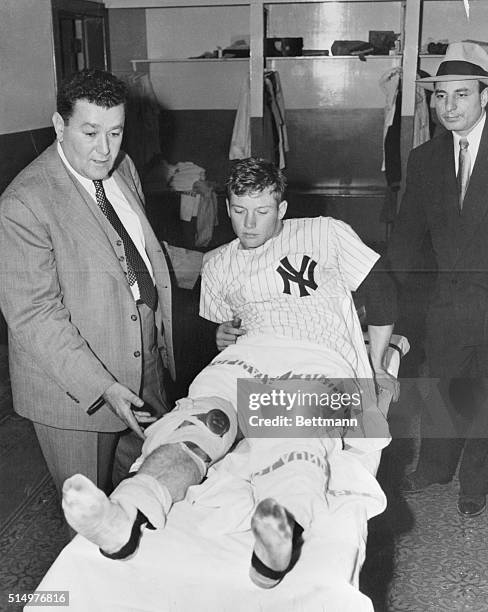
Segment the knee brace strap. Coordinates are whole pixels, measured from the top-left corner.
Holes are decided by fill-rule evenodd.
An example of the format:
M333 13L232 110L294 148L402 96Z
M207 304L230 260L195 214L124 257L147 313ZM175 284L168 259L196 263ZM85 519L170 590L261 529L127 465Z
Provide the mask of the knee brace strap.
M118 502L123 507L132 508L136 508L141 511L152 525L156 528L164 528L166 521L166 516L172 504L172 500L169 491L154 478L150 475L137 473L133 477L123 480L116 488L110 496L110 500Z
M210 464L214 463L225 455L234 442L237 432L237 415L230 402L218 397L206 397L197 399L185 398L178 401L175 409L164 416L146 430L146 438L141 452L145 458L158 447L165 444L182 443L190 443L199 447L210 459Z

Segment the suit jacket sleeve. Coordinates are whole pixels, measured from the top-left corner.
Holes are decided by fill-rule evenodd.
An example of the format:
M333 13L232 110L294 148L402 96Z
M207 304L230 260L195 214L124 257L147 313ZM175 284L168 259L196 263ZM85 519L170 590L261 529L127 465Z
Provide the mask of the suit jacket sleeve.
M409 157L407 168L406 188L398 216L394 224L394 228L390 238L386 255L386 264L399 280L402 280L403 273L410 270L419 251L427 231L427 224L424 201L427 196L425 189L429 183L423 175L426 171L423 152L417 149L412 151Z
M10 189L8 194L2 198L0 210L0 260L2 264L0 288L0 306L10 329L10 341L15 343L16 349L28 353L47 375L52 379L76 402L88 407L114 382L114 378L106 369L90 348L70 319L70 313L62 303L63 291L62 280L58 276L56 265L55 246L45 225L38 219L27 201L27 195L22 202L21 195Z

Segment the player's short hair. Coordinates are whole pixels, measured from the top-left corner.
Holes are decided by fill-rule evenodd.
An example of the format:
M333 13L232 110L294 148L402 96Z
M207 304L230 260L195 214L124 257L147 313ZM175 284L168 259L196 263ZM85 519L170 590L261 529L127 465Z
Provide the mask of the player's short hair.
M273 163L261 158L250 157L245 159L239 160L233 165L227 183L226 182L228 198L233 194L239 196L250 194L260 193L269 187L274 195L278 204L282 202L286 186L286 179L281 170L276 167Z
M108 109L126 103L128 92L126 85L119 79L111 73L106 71L95 69L85 69L73 74L62 82L57 94L57 110L66 122L72 116L75 104L79 100L85 100L98 106Z

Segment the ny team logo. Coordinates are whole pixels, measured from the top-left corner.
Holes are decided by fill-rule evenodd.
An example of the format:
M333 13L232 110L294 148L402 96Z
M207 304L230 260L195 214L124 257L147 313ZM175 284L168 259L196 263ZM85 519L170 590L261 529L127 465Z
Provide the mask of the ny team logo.
M292 266L287 256L280 260L280 265L276 270L281 275L284 285L283 293L287 294L291 294L291 282L297 283L300 293L300 297L302 297L310 295L306 288L316 290L318 286L314 279L314 272L317 262L311 259L309 256L305 255L302 259L301 265L299 271Z

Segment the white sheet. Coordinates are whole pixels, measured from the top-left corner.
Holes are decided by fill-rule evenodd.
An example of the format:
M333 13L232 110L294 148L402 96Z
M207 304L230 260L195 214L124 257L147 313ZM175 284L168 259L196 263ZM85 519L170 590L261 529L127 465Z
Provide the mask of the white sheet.
M38 590L68 590L70 595L70 612L240 612L373 612L370 600L358 590L359 571L364 560L367 532L367 519L383 510L387 501L374 476L381 453L375 452L365 456L357 452L338 451L329 458L331 470L328 499L329 512L315 521L311 530L306 534L300 558L297 564L278 586L268 591L256 587L248 577L253 540L245 518L233 522L239 524L238 531L232 534L219 533L218 513L238 512L246 503L245 493L239 504L218 508L212 508L212 494L192 487L192 494L172 508L165 530L144 532L137 555L127 561L113 561L102 556L95 545L78 536L63 550L40 584ZM391 367L393 372L398 372L399 354L393 349ZM396 336L395 343L399 345L403 354L408 351L408 342ZM387 409L388 400L385 396L383 410ZM229 472L223 461L222 470Z

